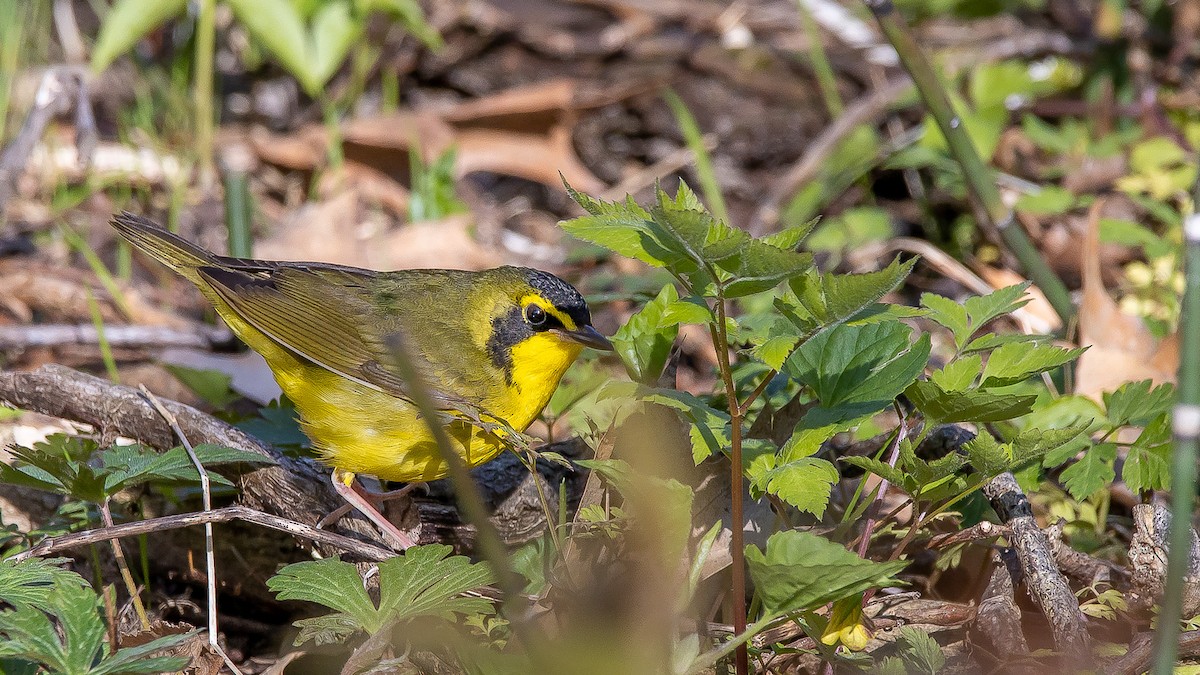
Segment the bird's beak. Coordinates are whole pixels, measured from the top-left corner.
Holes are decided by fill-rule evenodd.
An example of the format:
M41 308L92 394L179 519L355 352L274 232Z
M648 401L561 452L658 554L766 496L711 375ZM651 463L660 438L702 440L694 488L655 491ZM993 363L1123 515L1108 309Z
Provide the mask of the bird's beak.
M607 337L598 332L595 328L590 325L585 325L573 330L559 329L555 329L554 332L567 339L591 348L603 351L614 351L614 347Z

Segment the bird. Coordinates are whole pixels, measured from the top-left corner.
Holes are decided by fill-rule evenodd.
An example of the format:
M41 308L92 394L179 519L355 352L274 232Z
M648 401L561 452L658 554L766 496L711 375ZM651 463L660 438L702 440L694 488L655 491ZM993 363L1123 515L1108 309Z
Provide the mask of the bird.
M236 336L265 359L284 394L293 402L302 428L322 461L332 468L331 480L338 493L389 536L398 550L413 546L415 541L376 511L354 479L359 473L413 485L445 477L449 469L403 375L396 349L404 349L416 370L443 415L452 448L470 468L494 459L507 445L487 419L523 432L540 414L566 371L585 347L612 352L613 344L593 326L589 306L577 289L553 274L527 267L505 266L480 271L417 269L384 272L327 263L258 260L217 255L141 216L122 211L110 223L132 245L194 284Z

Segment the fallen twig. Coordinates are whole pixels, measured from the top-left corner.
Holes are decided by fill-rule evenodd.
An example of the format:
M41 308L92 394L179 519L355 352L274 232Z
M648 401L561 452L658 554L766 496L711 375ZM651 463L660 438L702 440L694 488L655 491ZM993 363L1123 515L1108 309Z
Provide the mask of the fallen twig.
M1047 536L1038 526L1033 516L1031 505L1011 473L1004 473L994 478L983 486L982 490L1003 522L1012 530L1008 542L1016 550L1029 594L1046 617L1057 648L1073 667L1091 662L1091 640L1086 628L1086 620L1073 593L1058 568Z
M27 550L12 556L14 563L33 557L42 557L78 547L100 542L211 523L222 523L238 520L262 526L345 551L366 561L376 562L388 559L397 555L392 551L366 542L243 506L230 506L209 511L174 515L148 519L47 538Z
M190 348L207 349L232 342L233 336L227 329L198 324L187 329L164 326L122 325L105 325L104 336L109 345L113 347L144 348ZM0 326L0 350L7 350L70 345L98 345L100 335L93 324L20 324Z
M175 447L175 437L170 427L135 388L118 385L62 366L50 364L29 372L0 372L0 399L13 407L92 425L105 437L126 436L159 448ZM310 460L290 457L220 420L181 403L164 400L163 405L178 421L180 429L195 443L211 443L255 453L273 461L274 465L255 468L239 476L243 503L251 508L280 516L291 521L314 524L325 514L342 503L328 482L326 471ZM378 535L368 522L359 518L345 518L339 524L339 530L379 541ZM335 548L321 552L336 553Z
M998 659L1010 664L1009 671L1034 672L1033 663L1026 667L1020 666L1021 661L1029 657L1030 650L1022 632L1021 612L1015 601L1015 589L1021 577L1020 563L1013 549L1000 549L992 553L992 573L981 596L973 632L986 642Z

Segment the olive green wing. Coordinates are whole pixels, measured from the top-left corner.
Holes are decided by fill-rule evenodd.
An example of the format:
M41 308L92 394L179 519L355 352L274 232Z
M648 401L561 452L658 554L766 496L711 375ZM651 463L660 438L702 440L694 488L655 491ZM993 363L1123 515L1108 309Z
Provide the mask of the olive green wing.
M372 287L376 275L366 270L310 265L280 265L266 274L247 274L239 270L219 267L200 267L199 274L240 317L284 348L332 372L369 387L403 398L410 398L408 385L397 373L393 352L395 336L403 316L385 315L373 300ZM439 404L451 408L459 407L458 397L441 391L434 367L423 362L416 364Z

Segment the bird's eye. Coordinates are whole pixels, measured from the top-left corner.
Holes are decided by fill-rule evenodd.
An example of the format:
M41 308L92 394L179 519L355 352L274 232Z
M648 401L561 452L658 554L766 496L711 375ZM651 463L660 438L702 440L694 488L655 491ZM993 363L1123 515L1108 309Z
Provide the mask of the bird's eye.
M548 320L548 315L540 306L532 304L525 309L525 315L527 320L532 327L537 328L544 326Z

